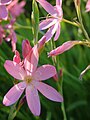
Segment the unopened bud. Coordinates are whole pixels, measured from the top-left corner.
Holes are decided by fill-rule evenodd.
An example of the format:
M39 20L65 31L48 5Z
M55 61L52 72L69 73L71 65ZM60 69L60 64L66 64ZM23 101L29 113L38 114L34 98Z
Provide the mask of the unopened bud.
M68 50L72 48L74 45L79 44L79 41L69 41L67 42L66 42L60 46L53 50L49 53L48 54L49 58L51 56L56 56L63 53Z
M54 80L57 81L58 81L58 73L56 73L53 77Z
M19 64L21 61L20 55L18 51L16 50L15 49L15 54L13 58L13 61Z
M23 58L25 58L31 50L32 48L29 41L27 40L23 40L22 45L22 52Z

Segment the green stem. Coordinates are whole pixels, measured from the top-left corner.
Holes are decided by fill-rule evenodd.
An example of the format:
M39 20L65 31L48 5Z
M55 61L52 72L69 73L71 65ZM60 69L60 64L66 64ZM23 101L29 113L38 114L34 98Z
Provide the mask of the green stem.
M84 27L83 23L82 22L80 27L83 32L85 37L86 37L86 39L90 41L90 39Z
M58 90L62 95L64 99L63 90L63 72L62 75L60 77L59 81L57 82ZM67 120L67 118L66 114L64 100L61 104L61 107L63 115L63 120Z
M79 26L87 40L90 40L90 39L87 32L84 27L82 19L81 11L80 2L78 5L77 2L74 0L76 10L78 19L80 24L80 26Z
M79 24L75 22L72 22L63 18L62 21L63 22L65 22L69 24L73 25L77 27L79 27Z
M63 97L63 74L62 72L58 81L57 80L57 85L58 91L61 95L62 94ZM57 68L58 72L60 69L59 68L59 64L58 66L59 59L56 58L59 56L54 56L53 58L52 56L53 65ZM63 112L63 117L64 119L62 120L67 120L65 108L64 101L61 103L62 114ZM56 47L55 43L52 39L51 43L50 47L51 45L51 49L55 49Z
M61 108L63 113L63 117L65 118L63 120L67 120L66 111L65 111L65 104L64 104L64 101L61 103ZM64 95L63 95L63 80L61 81L61 93L63 95L64 98ZM62 78L63 79L63 78Z
M23 28L24 29L32 29L32 27L28 26L24 26L18 23L15 23L14 28L17 29Z

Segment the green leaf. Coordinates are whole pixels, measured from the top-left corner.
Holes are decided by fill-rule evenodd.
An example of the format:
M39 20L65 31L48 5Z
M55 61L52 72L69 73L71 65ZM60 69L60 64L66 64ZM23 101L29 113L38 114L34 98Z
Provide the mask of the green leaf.
M36 0L33 0L32 5L32 16L31 14L32 22L32 26L33 28L32 29L34 37L34 42L36 43L38 41L38 37L39 25L39 12L37 4L35 1Z

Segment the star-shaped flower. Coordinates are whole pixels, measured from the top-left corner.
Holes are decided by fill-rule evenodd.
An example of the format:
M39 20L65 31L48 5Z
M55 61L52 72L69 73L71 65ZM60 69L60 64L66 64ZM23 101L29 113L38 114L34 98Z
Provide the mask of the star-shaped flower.
M40 3L40 5L51 15L47 18L45 19L47 20L42 20L40 24L39 23L40 30L43 30L48 29L48 30L45 35L46 37L46 41L48 42L53 36L55 34L54 40L57 40L60 34L60 23L62 19L63 15L62 6L62 0L56 0L56 6L52 6L50 3L45 0L35 0ZM56 31L56 35L55 33Z
M40 102L38 94L38 91L40 91L44 96L53 101L62 102L63 100L62 96L53 88L50 86L44 83L43 82L43 81L52 77L56 74L56 70L54 66L48 64L37 67L38 63L39 56L38 51L38 45L35 45L32 49L29 44L29 43L24 41L22 47L23 45L23 49L27 48L29 48L25 50L29 52L24 52L23 50L24 59L22 65L20 61L21 61L20 56L18 52L17 52L15 57L14 55L14 59L13 61L7 60L6 61L4 65L5 68L10 75L19 80L21 80L22 81L12 87L4 97L3 102L4 105L9 106L15 103L20 97L24 91L25 89L26 98L28 105L32 113L37 116L40 115L40 111L41 107L40 106Z

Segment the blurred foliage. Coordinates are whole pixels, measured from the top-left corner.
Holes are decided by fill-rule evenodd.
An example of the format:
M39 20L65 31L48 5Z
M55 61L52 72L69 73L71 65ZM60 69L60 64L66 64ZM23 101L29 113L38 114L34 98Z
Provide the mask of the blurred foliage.
M63 71L63 83L64 99L65 107L67 118L69 120L90 120L90 112L89 114L90 108L90 71L87 72L84 76L82 81L80 81L79 76L82 70L84 70L90 62L90 48L84 47L86 46L81 46L79 45L66 52L61 55L57 56L57 60L58 62L54 65L57 66L58 64L57 70L58 72L61 68ZM0 47L0 120L8 120L9 113L11 112L14 105L10 107L4 107L2 103L3 97L7 92L13 85L13 83L14 79L7 73L3 66L6 59L11 59L12 61L14 53L13 54L9 43L6 43L3 39L3 43ZM50 101L43 96L39 93L41 101L41 113L40 117L35 117L30 111L28 107L26 101L23 105L19 111L14 119L15 120L63 120L63 116L61 108L61 103L58 103ZM25 7L25 13L21 15L21 16L17 18L17 25L27 26L30 27L29 29L24 28L20 26L18 29L14 29L17 34L18 41L17 44L17 49L21 54L21 44L23 39L29 39L29 40L32 46L33 44L33 32L31 28L31 18L32 6L32 0L26 0L27 3ZM83 35L81 31L76 27L66 23L62 22L61 25L61 33L59 39L54 44L57 46L61 45L64 42L70 40L84 40ZM72 21L76 19L76 13L74 5L73 0L63 0L63 5L62 5L64 16L64 18ZM53 64L52 58L48 58L47 56L47 52L49 52L52 48L51 43L53 42L50 42L46 44L44 49L40 57L39 65L46 64ZM90 13L85 13L85 8L86 2L85 0L81 0L81 9L83 20L83 22L85 26L85 28L89 35L90 37ZM55 82L52 77L52 79L45 81L46 82L57 89L58 90L57 86L57 82ZM47 14L43 8L39 5L40 15L40 17L47 15ZM55 5L55 0L47 0L53 5ZM42 36L41 31L39 34L39 38Z

